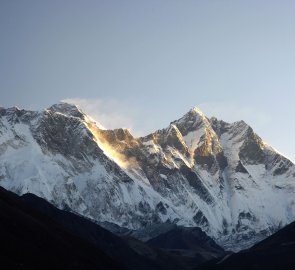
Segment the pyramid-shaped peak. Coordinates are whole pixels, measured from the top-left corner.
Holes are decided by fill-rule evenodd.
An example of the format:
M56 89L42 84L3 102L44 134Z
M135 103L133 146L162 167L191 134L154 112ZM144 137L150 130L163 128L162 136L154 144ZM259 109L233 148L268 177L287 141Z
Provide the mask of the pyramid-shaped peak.
M191 109L191 110L178 120L173 122L173 124L187 123L191 123L202 122L207 121L207 117L205 115L198 107L195 107Z
M195 107L194 107L182 117L179 119L171 123L172 124L176 126L183 136L187 135L190 131L195 131L201 127L209 127L210 125L209 121L205 115L199 108Z
M77 105L68 103L66 102L61 102L56 104L55 104L48 108L47 110L54 112L62 113L63 114L69 116L78 117L80 118L84 117L84 114Z
M189 113L196 114L197 114L203 117L206 117L205 114L201 111L202 110L197 107L193 107L189 112Z

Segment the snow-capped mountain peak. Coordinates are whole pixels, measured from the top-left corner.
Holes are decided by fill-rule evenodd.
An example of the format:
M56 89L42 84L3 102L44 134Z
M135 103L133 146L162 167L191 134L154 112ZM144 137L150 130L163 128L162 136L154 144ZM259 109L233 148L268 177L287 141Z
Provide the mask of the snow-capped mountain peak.
M60 102L60 103L50 106L47 110L52 112L55 113L59 113L63 114L67 116L71 116L76 117L83 119L85 115L78 107L78 106L64 102Z
M46 199L61 208L65 208L101 222L108 221L132 229L144 227L148 225L167 222L187 226L199 226L224 247L238 249L252 244L295 219L295 165L264 142L245 122L241 121L230 124L215 118L208 119L199 109L194 108L178 120L172 122L168 127L137 139L127 129L105 130L75 105L60 103L39 112L27 111L16 108L0 109L0 185L19 194L30 192Z

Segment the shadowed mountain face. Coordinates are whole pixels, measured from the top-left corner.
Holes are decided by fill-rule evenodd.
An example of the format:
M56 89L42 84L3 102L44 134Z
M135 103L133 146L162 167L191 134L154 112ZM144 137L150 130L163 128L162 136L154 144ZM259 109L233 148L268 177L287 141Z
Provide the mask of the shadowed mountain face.
M11 269L41 269L45 268L58 269L151 269L158 270L173 269L186 270L191 269L207 260L224 254L220 247L217 253L213 251L217 243L211 240L212 248L208 245L207 254L203 255L196 247L192 247L195 251L195 256L182 256L182 254L175 254L152 247L138 240L128 237L121 238L115 235L89 220L69 212L60 210L44 200L32 194L27 194L21 197L0 188L0 220L1 248L0 257L4 265Z
M1 188L0 191L0 226L1 248L0 256L2 269L125 269L100 250L90 243L68 230L52 219L24 203L22 199L12 193L8 192Z
M178 227L164 234L162 234L148 241L149 245L160 247L160 248L189 250L193 249L210 247L213 250L222 252L223 250L210 239L201 229L197 228L186 228Z
M223 251L217 244L198 228L181 228L170 225L163 232L144 243L129 237L122 239L116 236L92 222L76 215L56 208L44 200L30 194L20 197L0 187L0 226L1 248L0 253L1 265L6 269L164 269L175 269L182 270L193 269L201 263L214 257L220 257L198 267L199 270L208 269L295 269L295 223L291 224L270 237L249 249L236 254L229 254L225 256ZM162 250L159 250L152 247L157 247Z
M295 223L292 223L268 238L249 249L236 254L228 255L221 259L217 259L207 263L196 269L203 270L224 270L222 269L230 270L239 269L244 270L253 269L262 270L260 269L275 270L282 269L287 270L291 270L295 269Z
M166 128L137 139L126 129L105 130L73 105L61 103L39 112L20 110L18 108L0 109L0 185L9 190L21 195L29 192L45 199L61 209L67 209L99 222L108 222L133 230L137 230L163 223L171 223L187 227L199 227L225 249L239 250L250 246L295 220L295 167L293 163L281 155L268 145L243 121L230 124L213 118L209 119L199 110L195 108L191 110L180 119L173 122Z
M165 233L163 233L154 238L151 239L146 243L152 246L160 248L164 250L168 250L176 254L180 254L193 257L196 256L202 256L207 259L214 257L222 257L225 253L223 249L219 246L199 228L177 227Z

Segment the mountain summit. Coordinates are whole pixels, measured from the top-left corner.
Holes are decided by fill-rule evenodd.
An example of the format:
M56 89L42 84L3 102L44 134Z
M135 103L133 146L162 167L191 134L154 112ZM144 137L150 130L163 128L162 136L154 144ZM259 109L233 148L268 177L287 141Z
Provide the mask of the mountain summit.
M0 185L18 194L32 193L47 200L58 207L72 211L100 222L108 222L132 229L137 229L160 223L171 223L191 227L199 227L226 249L240 250L255 243L287 224L295 220L295 165L268 145L243 121L229 123L213 118L209 119L197 108L192 109L180 119L172 122L167 128L157 131L144 137L136 138L126 129L106 130L73 104L61 103L52 106L43 111L29 111L16 108L0 108Z

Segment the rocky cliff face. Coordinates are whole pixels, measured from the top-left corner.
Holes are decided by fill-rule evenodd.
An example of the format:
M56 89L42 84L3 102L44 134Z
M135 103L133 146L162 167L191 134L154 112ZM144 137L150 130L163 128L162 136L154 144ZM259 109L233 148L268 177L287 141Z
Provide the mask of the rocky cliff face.
M213 118L209 119L199 110L194 108L180 119L171 123L168 127L141 138L134 138L126 129L105 130L75 106L65 103L60 103L40 112L27 111L16 108L0 109L0 185L19 194L30 192L46 199L61 208L65 208L101 222L107 221L132 229L136 229L155 224L167 222L185 226L200 227L224 247L238 250L251 245L295 219L295 165L262 141L246 123L242 121L231 124Z

